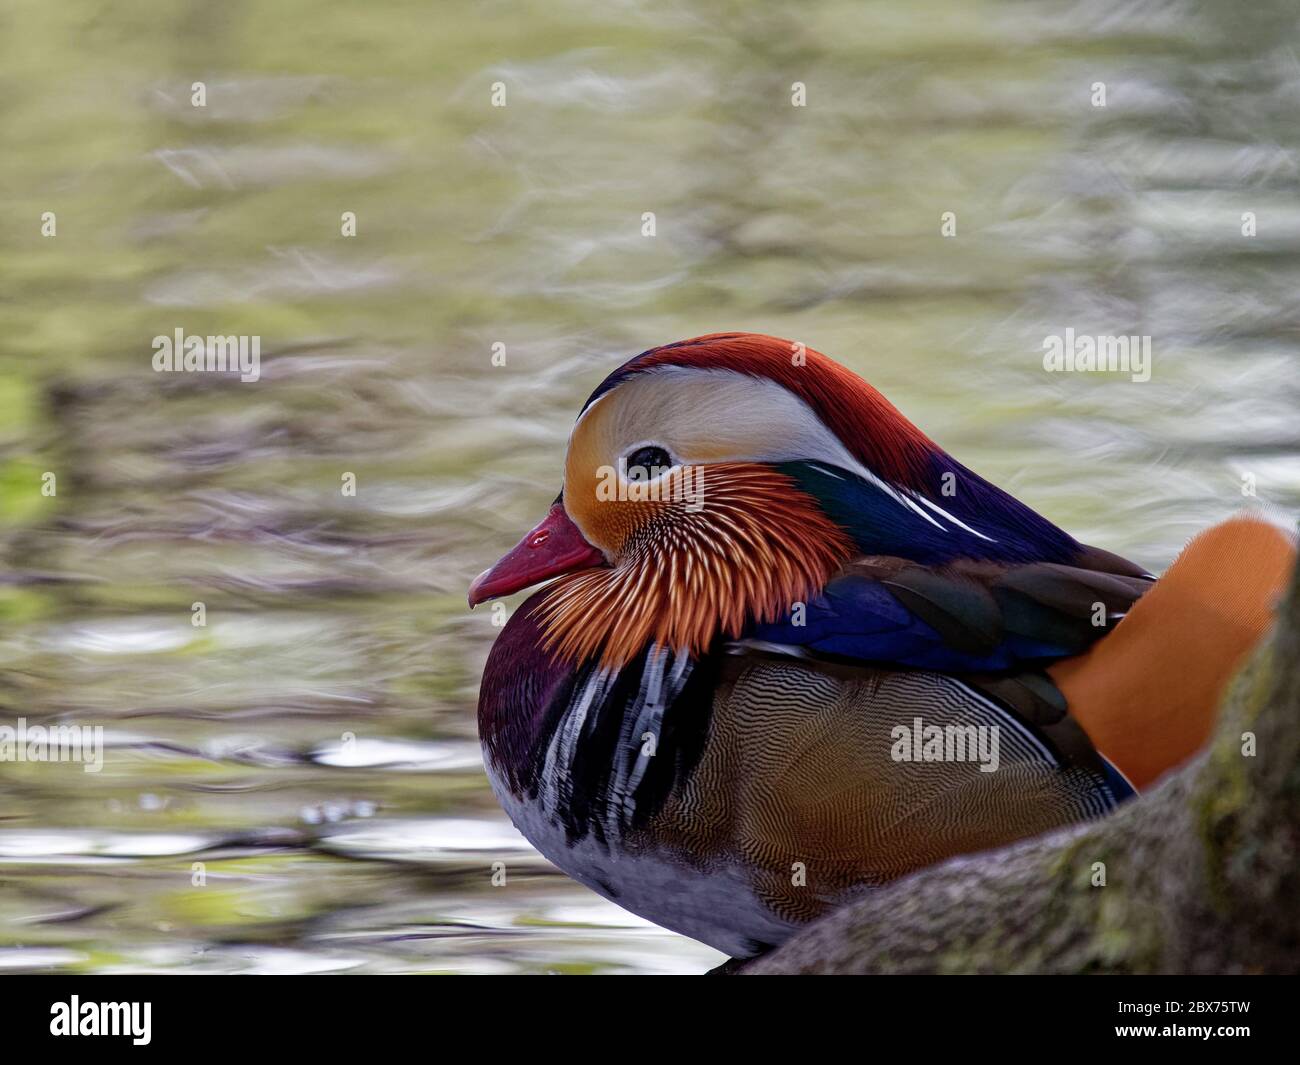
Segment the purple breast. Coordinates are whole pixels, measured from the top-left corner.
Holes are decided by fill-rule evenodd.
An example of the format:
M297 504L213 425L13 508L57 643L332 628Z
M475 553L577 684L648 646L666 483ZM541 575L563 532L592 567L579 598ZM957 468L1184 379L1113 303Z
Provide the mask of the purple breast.
M520 606L497 638L486 663L479 696L478 725L480 738L492 766L518 796L530 789L540 768L539 743L546 729L549 710L566 702L575 675L572 666L554 659L543 647L541 630L532 614L544 593L537 593Z

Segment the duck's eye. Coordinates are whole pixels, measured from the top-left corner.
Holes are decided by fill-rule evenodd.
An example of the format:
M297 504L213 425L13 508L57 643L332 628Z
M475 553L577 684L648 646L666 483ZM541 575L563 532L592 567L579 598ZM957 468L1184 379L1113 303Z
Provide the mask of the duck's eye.
M674 465L672 458L665 449L657 446L642 446L629 453L626 457L626 477L632 481L644 481L653 479Z

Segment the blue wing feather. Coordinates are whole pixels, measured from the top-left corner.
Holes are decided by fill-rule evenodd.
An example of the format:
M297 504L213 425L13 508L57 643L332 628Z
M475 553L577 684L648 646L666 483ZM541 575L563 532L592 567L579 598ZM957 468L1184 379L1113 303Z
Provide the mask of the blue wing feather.
M881 582L859 575L846 575L831 581L821 593L807 603L801 617L795 611L774 622L754 625L747 636L762 642L800 648L818 654L861 661L948 672L978 672L1006 670L1026 661L1055 659L1072 652L1068 648L1009 632L994 649L982 654L961 651L948 646L943 636L899 601Z

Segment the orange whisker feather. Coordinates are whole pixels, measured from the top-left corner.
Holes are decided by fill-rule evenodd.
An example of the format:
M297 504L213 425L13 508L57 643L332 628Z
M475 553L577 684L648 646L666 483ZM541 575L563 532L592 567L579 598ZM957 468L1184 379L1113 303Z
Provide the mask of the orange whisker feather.
M580 661L599 656L602 665L613 669L626 664L652 642L693 656L704 652L720 634L735 639L751 619L773 620L818 591L837 567L854 553L849 539L790 478L762 464L730 463L704 467L703 510L690 511L683 502L663 502L641 519L617 565L561 577L538 608L546 648L563 658Z

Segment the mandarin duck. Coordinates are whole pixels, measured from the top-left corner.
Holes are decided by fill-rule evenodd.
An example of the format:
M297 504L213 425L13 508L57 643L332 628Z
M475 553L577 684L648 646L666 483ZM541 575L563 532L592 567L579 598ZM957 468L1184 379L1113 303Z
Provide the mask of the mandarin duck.
M1293 538L1267 521L1243 516L1200 534L1160 580L1117 555L1085 545L948 455L864 380L819 352L770 336L719 333L644 351L608 376L585 403L569 439L561 492L542 522L470 586L470 606L550 581L513 613L489 653L477 715L487 772L499 801L522 834L563 872L624 908L741 959L764 951L842 901L929 864L1103 815L1193 754L1208 739L1219 694L1236 665L1267 629L1273 602L1294 560Z

